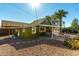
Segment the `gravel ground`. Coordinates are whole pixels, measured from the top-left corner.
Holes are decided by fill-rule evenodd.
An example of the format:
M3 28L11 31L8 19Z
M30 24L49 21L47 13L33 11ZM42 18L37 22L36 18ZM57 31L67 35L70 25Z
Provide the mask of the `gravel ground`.
M13 47L8 44L2 44L4 45L0 45L0 56L10 56L8 55L12 56L16 56L17 54L17 50Z
M79 50L73 50L69 49L62 45L62 43L58 41L58 42L55 40L53 41L48 42L50 41L45 42L47 41L43 42L45 41L42 42L43 44L33 46L33 47L26 48L18 50L20 53L19 55L30 55L43 56L79 56ZM25 51L26 51L26 52L25 53Z
M51 40L49 39L47 40L43 38L43 39L36 40L27 42L23 41L16 41L15 39L15 43L13 40L9 39L4 40L0 41L0 55L3 56L79 56L79 50L73 50L69 49L63 45L63 42L58 40Z

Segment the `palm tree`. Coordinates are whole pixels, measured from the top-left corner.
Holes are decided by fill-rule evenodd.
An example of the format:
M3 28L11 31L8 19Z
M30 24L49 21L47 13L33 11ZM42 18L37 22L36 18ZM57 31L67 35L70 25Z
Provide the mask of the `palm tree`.
M63 21L63 28L65 28L65 21Z
M58 18L55 14L51 16L52 20L56 20Z
M54 13L54 16L60 20L60 34L62 31L62 18L67 16L65 15L69 13L68 12L63 10L62 8L62 10L58 10L58 11Z
M59 18L55 15L51 15L53 16L46 16L46 18L51 25L52 25L52 20L55 20Z

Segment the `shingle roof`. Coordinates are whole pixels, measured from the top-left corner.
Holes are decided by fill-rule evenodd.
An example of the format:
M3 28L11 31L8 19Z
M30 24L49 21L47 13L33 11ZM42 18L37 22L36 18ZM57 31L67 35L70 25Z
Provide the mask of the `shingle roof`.
M39 26L37 25L43 24L50 25L50 22L49 24L48 20L45 19L47 18L43 18L36 20L31 23L25 23L12 21L2 20L1 24L2 23L1 25L3 26L10 27L20 27L24 28L25 26L25 28L35 26ZM57 19L57 21L58 21L58 20Z
M29 27L30 25L31 24L19 22L11 21L2 20L1 24L2 23L1 25L7 27Z
M36 20L31 23L31 26L35 26L40 25L43 21L44 23L45 18L41 18L41 19Z

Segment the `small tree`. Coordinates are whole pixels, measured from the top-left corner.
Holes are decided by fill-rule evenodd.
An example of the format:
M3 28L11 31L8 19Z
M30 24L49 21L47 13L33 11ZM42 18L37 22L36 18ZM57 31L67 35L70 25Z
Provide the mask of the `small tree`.
M78 32L78 19L76 18L74 18L71 24L72 32Z

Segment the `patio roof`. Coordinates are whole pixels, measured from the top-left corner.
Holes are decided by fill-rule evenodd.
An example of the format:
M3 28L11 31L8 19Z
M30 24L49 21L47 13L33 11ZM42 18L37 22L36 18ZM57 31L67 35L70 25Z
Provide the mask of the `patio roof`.
M0 29L19 29L28 28L30 27L0 27Z
M1 25L3 27L30 27L30 24L26 23L18 22L14 21L10 21L2 20Z
M50 25L40 24L40 26L51 27L58 27L60 26L56 26Z

